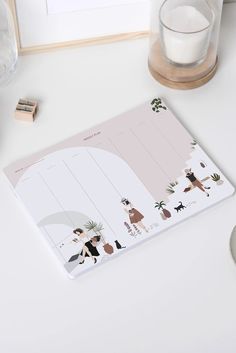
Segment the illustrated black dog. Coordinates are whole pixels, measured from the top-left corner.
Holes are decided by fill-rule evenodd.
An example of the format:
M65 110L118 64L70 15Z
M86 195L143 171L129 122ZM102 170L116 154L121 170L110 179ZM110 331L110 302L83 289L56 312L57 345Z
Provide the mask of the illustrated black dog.
M176 207L173 208L177 211L177 213L183 209L187 207L183 205L181 201L179 201L179 203L180 205Z

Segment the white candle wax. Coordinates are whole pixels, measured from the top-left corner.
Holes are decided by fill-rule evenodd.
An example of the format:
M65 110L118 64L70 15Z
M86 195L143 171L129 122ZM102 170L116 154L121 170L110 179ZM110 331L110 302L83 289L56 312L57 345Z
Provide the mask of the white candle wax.
M162 20L164 25L162 34L163 36L162 40L167 58L173 62L180 64L192 64L201 60L206 56L209 44L210 36L210 24L206 17L193 6L179 6L167 13Z

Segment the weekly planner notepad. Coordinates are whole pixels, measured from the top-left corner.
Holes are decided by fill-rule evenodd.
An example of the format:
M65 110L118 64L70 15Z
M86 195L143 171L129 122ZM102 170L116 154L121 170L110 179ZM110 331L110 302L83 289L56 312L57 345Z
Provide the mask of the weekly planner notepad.
M234 188L219 169L200 147L195 139L190 135L160 98L155 98L134 109L29 157L16 162L5 169L5 173L19 198L33 218L40 231L40 237L45 238L66 271L72 278L109 260L139 243L233 194Z

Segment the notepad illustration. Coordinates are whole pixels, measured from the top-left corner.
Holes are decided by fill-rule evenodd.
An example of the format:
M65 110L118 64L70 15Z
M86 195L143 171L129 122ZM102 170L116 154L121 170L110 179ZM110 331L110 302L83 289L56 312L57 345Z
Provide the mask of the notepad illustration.
M16 162L5 169L5 174L13 187L17 196L29 212L40 231L40 237L45 238L68 275L72 278L109 260L181 221L211 206L233 194L234 188L215 164L202 149L197 142L187 131L160 98L155 98L125 113L31 156Z

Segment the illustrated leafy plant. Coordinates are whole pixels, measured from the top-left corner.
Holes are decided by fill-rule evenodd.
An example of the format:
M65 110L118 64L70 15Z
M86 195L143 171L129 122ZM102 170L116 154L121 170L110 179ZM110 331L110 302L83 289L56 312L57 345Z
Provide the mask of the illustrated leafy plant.
M160 203L156 202L154 207L157 208L159 209L157 210L163 210L164 208L164 206L166 206L165 202L163 201L158 202Z
M179 184L178 183L176 180L175 182L171 182L168 186L166 190L168 192L166 193L173 194L175 192L174 187Z
M211 175L211 179L215 182L219 181L220 179L220 175L216 173L215 173Z
M160 111L160 109L167 110L167 106L166 108L162 103L162 102L160 98L157 98L153 99L151 103L152 109L154 112L159 113Z
M84 225L85 227L88 231L93 231L91 230L95 231L96 226L97 228L97 223L93 221L89 221Z
M191 141L191 146L193 150L194 150L197 144L197 142L194 138L192 142Z
M103 225L104 224L100 223L99 224L93 221L89 221L84 225L87 230L90 231L94 231L95 234L98 235L96 234L102 235L101 232L104 228L103 229Z
M95 230L96 232L101 233L101 232L104 228L103 229L103 225L104 224L100 223L96 225Z
M171 188L169 186L166 190L166 191L168 194L172 194L176 192Z

